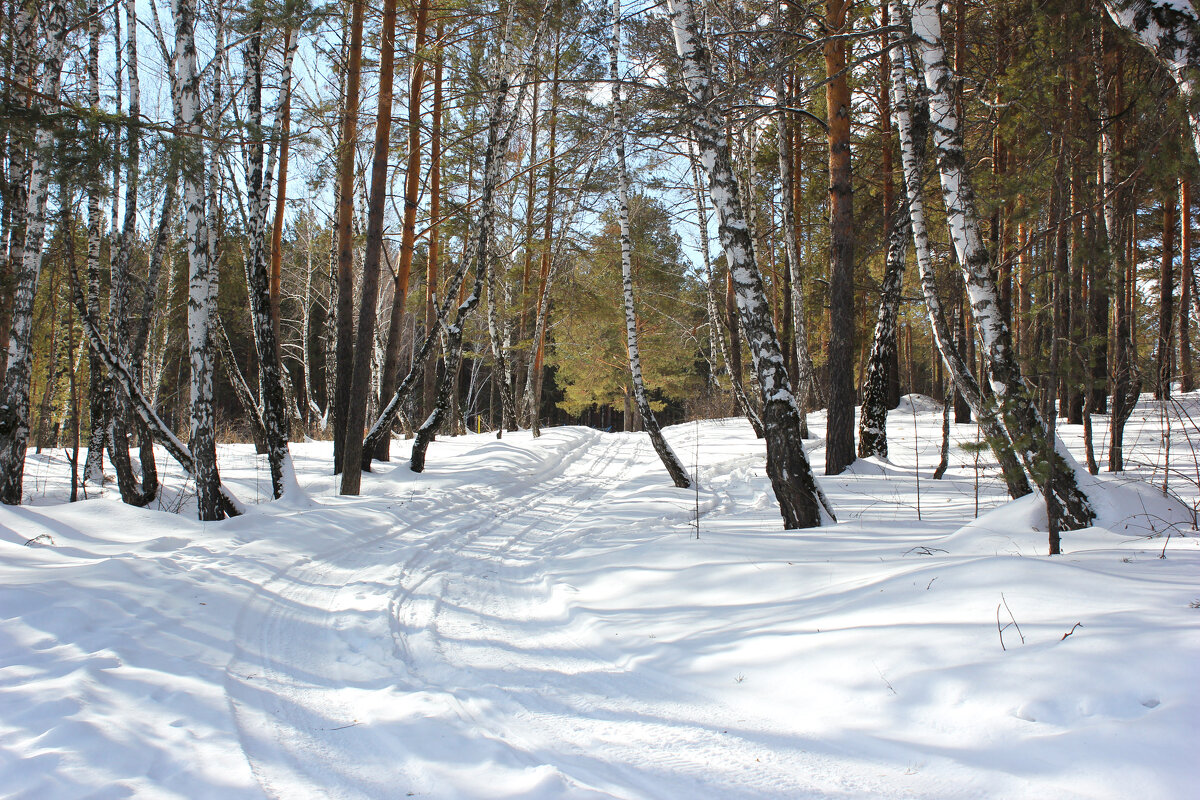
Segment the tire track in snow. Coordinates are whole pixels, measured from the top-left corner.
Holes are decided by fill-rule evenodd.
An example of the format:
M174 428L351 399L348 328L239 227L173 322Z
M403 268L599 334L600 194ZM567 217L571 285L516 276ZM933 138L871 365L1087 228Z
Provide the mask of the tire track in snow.
M527 622L550 603L557 588L536 550L559 539L557 552L564 552L587 532L588 514L597 514L593 525L608 523L603 494L621 484L620 479L592 485L576 509L538 530L532 525L499 542L493 557L459 561L454 583L440 599L428 627L434 631L451 630L438 647L444 683L469 688L475 705L487 708L491 729L488 733L535 763L552 764L561 781L585 797L659 798L676 795L688 785L694 797L824 797L824 793L796 778L796 760L813 765L815 774L835 774L838 761L796 748L795 743L760 735L742 736L737 730L740 713L713 701L685 679L652 670L581 640L570 628L570 607L566 619L547 619L538 628ZM644 455L658 468L657 457L639 436L629 465ZM505 643L501 650L526 646L523 660L488 647L488 642ZM671 529L670 517L650 525L649 535ZM447 608L460 609L453 620L444 619ZM613 772L623 775L624 785L613 786ZM497 715L510 721L496 731ZM491 630L473 620L490 620ZM690 507L677 521L682 522L692 513Z
M489 529L514 523L583 478L581 496L588 493L586 475L578 475L570 466L587 461L600 444L606 445L592 461L601 475L614 458L619 438L578 430L580 443L505 487L510 496L503 497L491 487L460 487L444 490L444 505L408 519L393 514L380 533L298 562L269 580L244 607L235 626L239 648L227 671L227 688L245 753L264 791L272 797L393 797L406 779L422 790L421 759L404 759L415 743L403 736L411 721L441 714L453 728L463 707L420 674L423 666L413 654L410 640L421 636L420 630L400 623L402 615L412 618L414 594L449 564L452 555L474 545ZM346 512L352 506L338 506L330 518ZM538 483L550 472L560 477Z

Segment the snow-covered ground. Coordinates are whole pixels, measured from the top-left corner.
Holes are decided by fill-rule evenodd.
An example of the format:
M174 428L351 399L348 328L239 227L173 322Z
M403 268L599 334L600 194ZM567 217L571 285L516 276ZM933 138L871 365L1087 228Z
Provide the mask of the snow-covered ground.
M1126 441L1132 471L1088 485L1103 516L1095 529L1064 535L1064 556L1047 558L1044 514L1033 499L1007 504L989 454L972 452L976 426L955 426L956 446L947 479L934 482L942 417L934 405L910 402L890 415L891 462L859 461L847 475L820 479L840 518L836 526L784 533L763 470L763 450L744 421L724 420L669 427L667 437L700 480L699 492L672 489L645 436L582 429L439 439L421 476L398 460L365 477L362 498L336 497L328 443L293 445L305 493L220 523L196 523L177 467L166 468L165 507L140 511L107 496L69 505L63 452L31 455L25 481L32 505L0 508L0 796L19 798L529 798L964 798L1190 798L1200 792L1200 540L1191 527L1200 473L1193 453L1200 396L1189 396L1169 416L1147 399L1131 421ZM265 463L246 445L220 451L222 474L243 500L258 500L270 489ZM1079 428L1062 426L1068 443L1081 454ZM1095 417L1097 446L1106 438L1106 417ZM809 453L818 466L825 460L819 439ZM1161 429L1171 421L1169 462ZM1165 462L1171 496L1161 493Z

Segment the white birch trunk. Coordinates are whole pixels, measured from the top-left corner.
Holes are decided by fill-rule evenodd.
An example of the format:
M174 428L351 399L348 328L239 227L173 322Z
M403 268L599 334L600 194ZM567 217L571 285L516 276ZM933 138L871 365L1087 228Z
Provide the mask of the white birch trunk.
M704 202L701 184L701 167L693 149L693 144L689 139L688 146L693 182L693 190L699 225L699 244L703 257L707 284L706 293L710 335L727 370L735 402L754 430L757 438L763 439L765 435L760 417L746 393L744 384L733 369L724 332L724 324L716 303L715 279L708 250L708 213ZM800 407L802 436L807 433L803 408Z
M1045 423L1036 409L1012 353L1010 332L1000 307L991 261L982 237L970 179L966 165L952 91L953 81L946 63L937 4L932 0L910 0L912 27L923 66L925 82L929 95L931 124L948 223L989 368L990 383L1000 407L1000 412L1027 472L1045 493L1053 491L1063 512L1063 526L1069 530L1089 526L1095 515L1086 497L1077 485L1075 464L1060 442L1047 440ZM1044 468L1054 459L1053 469Z
M1159 61L1170 74L1178 87L1188 115L1195 152L1200 157L1200 17L1188 0L1104 0L1104 6L1114 23L1128 32Z
M271 475L273 496L277 499L283 496L288 484L287 478L292 472L288 447L288 419L276 331L271 311L269 266L268 231L271 221L269 214L274 160L286 89L280 91L280 98L271 129L264 134L262 108L263 55L262 51L262 20L260 16L247 44L246 60L249 83L249 140L246 181L249 211L248 238L249 254L247 260L248 284L258 361L263 433ZM282 86L290 85L292 64L298 37L292 37L284 54ZM264 170L264 142L271 143Z
M99 355L89 346L89 447L83 474L83 484L85 496L89 482L101 487L103 480L103 457L107 434L108 387ZM101 279L100 272L101 226L99 174L90 182L87 207L88 243L86 268L88 281L87 310L93 320L101 321L100 304ZM89 2L89 37L88 80L89 103L94 113L99 111L99 91L98 72L100 21L98 1Z
M676 48L682 62L685 84L691 104L692 124L701 162L709 178L711 199L718 215L718 229L735 288L739 311L750 347L763 398L763 422L767 448L767 467L786 528L815 527L822 523L822 512L834 516L813 474L801 438L799 409L792 389L755 259L745 216L740 201L714 89L709 53L701 41L693 14L691 0L669 0L670 20Z
M32 354L31 341L34 299L43 258L43 244L51 170L51 146L54 135L51 129L40 126L36 132L29 163L29 179L25 210L25 235L19 264L13 301L8 354L3 397L0 401L0 502L16 505L21 503L24 462L29 434L29 402ZM54 0L44 10L44 31L47 42L44 95L58 98L66 33L66 9L60 0Z
M219 499L220 482L216 459L213 400L213 345L211 329L214 300L213 268L210 262L210 229L206 199L206 159L201 137L204 133L200 100L200 81L194 32L195 10L191 0L171 0L175 25L175 63L176 81L173 87L180 129L187 135L181 140L185 231L189 264L188 326L189 341L191 422L191 447L198 500L198 512L201 520L221 519L222 514ZM219 110L219 92L215 91L212 106ZM219 76L219 57L214 63L214 71ZM214 87L219 86L219 78L214 80Z
M912 235L932 338L957 391L962 393L979 421L987 440L1001 467L1009 493L1014 498L1029 494L1031 490L1023 467L1017 458L1007 431L998 418L990 400L984 396L969 367L956 347L938 295L924 207L922 184L928 121L927 109L923 107L917 115L908 90L906 51L897 48L892 58L892 83L894 116L901 150L903 170L903 188L908 207ZM892 19L902 19L899 0L891 0Z
M806 399L815 395L815 372L808 346L808 339L805 320L803 286L800 271L799 247L796 239L793 198L793 157L790 127L787 123L787 112L780 109L777 120L777 131L778 169L780 173L782 221L786 262L791 290L789 300L791 305L794 330L793 346L796 354L797 370L796 382L798 391L797 404L800 409L802 433L807 437L807 424L805 406ZM781 70L776 81L777 102L783 104L786 99L785 84Z
M614 0L612 33L609 44L610 68L613 114L613 131L618 173L618 190L621 262L627 348L634 396L645 430L649 435L654 448L676 487L689 489L691 482L686 470L662 434L646 394L640 359L634 301L632 271L632 248L628 199L629 177L626 159L622 94L618 66L620 35L620 0Z

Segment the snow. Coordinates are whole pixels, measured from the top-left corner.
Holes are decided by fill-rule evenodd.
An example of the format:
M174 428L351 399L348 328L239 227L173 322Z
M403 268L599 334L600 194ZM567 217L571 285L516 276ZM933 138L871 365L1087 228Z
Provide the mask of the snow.
M1100 516L1096 528L1064 534L1064 556L1047 558L1044 509L1034 496L1008 504L990 452L975 450L976 426L957 424L947 479L932 481L941 433L941 408L927 397L912 396L888 418L890 460L860 459L845 474L819 479L841 523L784 533L764 469L763 447L743 419L689 423L664 429L671 445L700 480L700 492L673 488L644 434L608 434L576 426L529 433L438 438L419 476L399 460L364 476L362 497L338 497L327 442L293 444L297 490L223 523L197 523L189 486L175 466L165 464L162 508L134 509L109 496L68 505L63 452L28 456L28 506L0 508L0 792L11 798L153 797L158 798L637 798L828 797L1179 798L1193 795L1200 775L1192 750L1200 730L1200 550L1191 523L1200 481L1184 424L1173 419L1168 496L1164 496L1161 404L1144 399L1126 429L1130 473L1085 482ZM240 497L270 498L269 470L248 445L221 446L221 472ZM1080 454L1079 427L1059 425L1066 444ZM1102 459L1107 418L1096 416L1096 442ZM1194 419L1200 411L1200 394L1180 399ZM811 414L808 423L821 434L824 414Z

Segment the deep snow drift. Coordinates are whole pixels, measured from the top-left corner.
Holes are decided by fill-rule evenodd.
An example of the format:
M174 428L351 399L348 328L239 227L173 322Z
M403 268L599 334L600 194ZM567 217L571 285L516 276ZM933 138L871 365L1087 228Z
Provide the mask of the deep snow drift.
M1047 558L1044 514L1034 498L1007 505L989 453L976 454L976 426L954 426L956 445L946 480L932 481L940 437L940 410L919 398L888 418L892 461L860 461L845 475L820 479L840 518L836 526L784 533L764 473L762 447L742 420L689 423L665 431L682 460L700 475L700 492L673 489L644 434L607 434L583 428L440 439L430 450L428 472L416 476L399 460L365 477L362 498L336 497L327 442L292 446L304 494L220 523L195 523L178 469L166 469L166 509L134 510L112 496L66 505L67 469L62 451L30 456L26 485L34 505L0 508L0 795L24 798L395 798L655 798L808 797L1185 798L1200 786L1200 547L1191 521L1200 475L1190 447L1196 425L1146 400L1127 429L1128 474L1102 477L1087 487L1102 515L1097 528L1064 535L1064 556ZM222 474L243 500L270 492L266 466L247 445L220 449ZM1101 459L1107 419L1094 418ZM1059 426L1077 453L1079 429ZM1179 406L1197 418L1198 395Z

